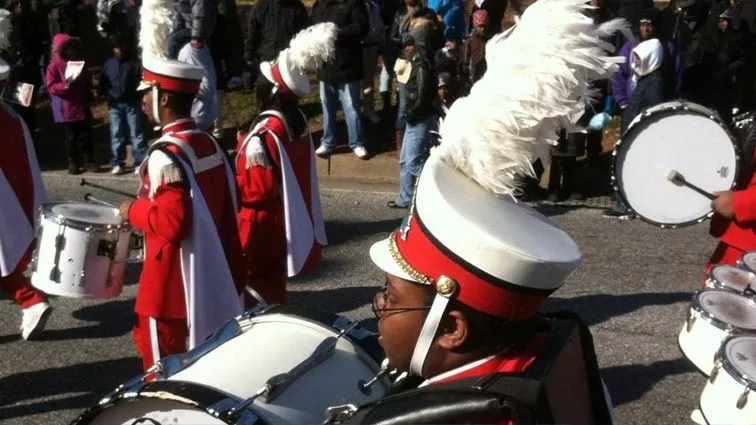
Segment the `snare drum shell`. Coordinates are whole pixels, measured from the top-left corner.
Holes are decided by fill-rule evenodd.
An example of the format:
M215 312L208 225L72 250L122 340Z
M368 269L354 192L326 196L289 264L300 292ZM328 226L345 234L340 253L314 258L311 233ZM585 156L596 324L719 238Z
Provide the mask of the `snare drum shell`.
M67 226L63 220L60 224L42 214L35 253L33 260L31 281L32 285L48 294L77 298L97 298L101 299L117 297L122 290L126 259L129 251L130 229L125 227L105 228L96 226L88 230ZM114 243L114 261L107 255L98 254L106 245ZM53 271L56 267L56 257L59 274L59 281L53 281ZM62 236L58 253L58 235Z
M726 369L720 368L713 383L708 379L700 398L700 408L706 420L710 424L756 425L756 394L752 390L748 395L748 400L741 410L736 405L738 400L745 390L745 386L734 379Z
M723 341L728 335L727 331L719 328L702 317L699 312L691 308L691 319L693 322L689 332L687 322L684 323L678 338L678 343L681 351L704 375L708 376L713 368L715 363L715 357Z

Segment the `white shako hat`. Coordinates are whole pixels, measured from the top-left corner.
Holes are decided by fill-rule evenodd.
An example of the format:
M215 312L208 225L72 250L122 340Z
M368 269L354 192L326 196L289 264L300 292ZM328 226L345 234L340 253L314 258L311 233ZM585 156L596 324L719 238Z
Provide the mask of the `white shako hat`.
M142 52L143 77L137 91L153 89L153 96L152 115L155 122L160 123L158 110L159 90L194 94L198 92L204 75L204 69L200 66L184 63L167 57L168 53L174 18L173 0L144 0L140 9L140 23L139 42Z
M12 30L11 23L11 14L8 10L0 9L0 50L4 50L10 47L10 34ZM4 86L10 74L10 67L8 63L1 59L0 60L0 87Z
M580 265L582 256L576 243L551 220L529 207L516 202L513 196L518 189L517 175L534 175L532 164L537 158L547 162L550 146L555 144L560 130L579 131L575 124L583 114L592 93L590 81L609 78L624 58L608 56L614 46L602 40L628 27L619 19L597 26L584 12L592 8L583 0L539 0L528 8L515 28L493 38L486 46L487 73L473 87L469 96L457 100L448 111L439 128L441 145L433 150L420 176L408 217L401 228L371 247L370 254L374 263L386 272L416 283L435 287L436 295L414 350L409 371L421 376L426 356L450 300L455 299L471 308L508 321L525 320L534 316L547 298Z
M291 40L289 47L280 52L276 60L263 62L260 65L260 71L270 82L274 84L279 94L292 94L297 97L307 96L311 89L307 71L314 71L324 63L330 61L335 53L334 44L338 29L335 24L329 22L313 25L301 31Z

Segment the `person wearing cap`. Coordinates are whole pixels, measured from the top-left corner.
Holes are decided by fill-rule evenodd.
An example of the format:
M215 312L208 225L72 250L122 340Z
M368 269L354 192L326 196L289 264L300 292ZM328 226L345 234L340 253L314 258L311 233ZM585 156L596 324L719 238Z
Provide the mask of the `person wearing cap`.
M469 70L469 74L473 84L482 77L486 70L485 53L485 45L488 39L486 38L489 21L488 12L482 9L474 12L472 17L473 29L471 34L467 39L465 44L466 60L466 65Z
M398 198L387 203L390 208L404 209L409 207L417 178L419 176L428 153L431 141L431 133L437 129L438 112L437 95L437 79L433 67L422 51L416 46L415 39L410 33L403 38L404 56L409 63L409 69L406 77L398 76L398 80L404 83L408 102L405 120L406 124L399 157L400 171L400 185Z
M243 259L236 220L237 192L232 170L225 153L212 136L200 130L191 116L192 103L205 73L201 67L180 62L163 56L169 38L158 36L169 33L163 20L153 20L150 16L162 16L170 11L170 6L153 0L143 3L141 26L140 43L143 53L142 65L143 71L142 81L137 90L143 92L142 107L149 119L162 127L162 136L152 144L139 169L140 183L137 200L124 202L119 206L122 219L144 233L145 255L135 306L134 340L146 371L164 356L185 352L204 342L218 327L242 312L240 292L244 279Z
M518 26L507 36L489 45L489 71L472 89L471 94L454 102L439 129L441 144L433 150L420 175L408 215L400 228L370 248L370 258L385 273L386 284L374 298L373 309L378 319L379 339L391 366L426 379L422 386L432 386L490 374L523 372L542 355L550 329L541 327L538 312L550 294L557 290L581 263L582 253L569 235L544 215L514 200L518 174L534 173L531 164L549 150L549 142L568 118L564 111L583 111L588 100L582 97L592 81L610 78L618 58L610 57L598 37L623 24L613 20L601 27L585 22L583 13L587 7L582 1L536 2L527 10ZM527 48L529 57L510 57L502 53ZM553 56L554 51L564 52L566 56ZM538 41L529 35L539 33Z
M337 31L333 23L322 23L304 29L292 39L289 47L280 52L275 60L262 62L259 69L267 82L267 95L263 97L262 111L248 133L240 133L238 139L236 166L241 208L238 215L240 237L245 256L246 285L254 297L267 303L287 304L286 279L312 270L321 259L321 247L327 244L322 213L312 140L306 117L298 106L298 100L310 92L309 79L305 71L330 60ZM247 298L248 308L253 302L252 298Z
M26 340L34 338L43 330L52 308L48 303L45 294L31 286L24 274L30 261L35 239L35 221L37 212L47 198L30 132L22 118L0 99L0 127L2 134L0 161L0 234L0 289L7 294L22 310L21 337ZM0 8L0 50L8 48L11 16L8 11ZM10 74L10 65L0 58L0 91L4 90Z
M446 115L446 110L450 107L458 97L459 82L454 79L450 73L439 73L438 78L437 92L438 96L438 102L440 107L439 112L440 117L442 118Z

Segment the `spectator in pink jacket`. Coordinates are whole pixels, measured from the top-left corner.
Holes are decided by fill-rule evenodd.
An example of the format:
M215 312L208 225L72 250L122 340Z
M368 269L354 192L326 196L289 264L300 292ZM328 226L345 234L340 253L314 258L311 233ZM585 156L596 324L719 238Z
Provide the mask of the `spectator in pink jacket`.
M99 171L99 167L94 161L94 152L92 134L92 119L90 105L92 97L92 83L90 74L85 65L78 75L66 76L66 71L71 62L82 61L83 56L82 47L80 40L63 33L58 33L53 39L52 43L53 57L47 69L46 76L46 82L47 90L50 95L54 122L60 126L63 131L68 155L68 168L69 174L78 174L82 172L81 152L84 159L83 163L88 171L94 172Z

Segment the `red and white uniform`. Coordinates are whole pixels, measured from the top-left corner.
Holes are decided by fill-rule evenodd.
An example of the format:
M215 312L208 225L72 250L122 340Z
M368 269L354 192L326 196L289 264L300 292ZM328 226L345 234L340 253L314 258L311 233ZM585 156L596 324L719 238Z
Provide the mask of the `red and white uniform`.
M733 200L735 217L731 220L716 214L712 219L710 227L710 234L718 238L720 242L706 266L705 270L706 274L712 266L719 264L727 264L734 265L746 251L756 250L756 173L753 173L748 184L744 189L733 191Z
M420 385L420 387L428 385L452 382L458 380L474 377L480 377L495 373L509 373L524 372L536 359L545 347L548 339L548 333L543 332L535 335L528 345L515 350L507 351L478 360L441 374L427 380Z
M0 267L0 288L10 296L20 307L25 309L46 300L45 295L31 286L23 275L31 256L35 234L35 215L46 198L45 192L36 155L29 131L22 119L10 108L0 101L0 128L2 132L0 139L0 202Z
M136 301L137 320L134 329L134 338L146 369L162 356L186 351L209 336L205 330L198 338L193 338L191 330L203 326L203 316L207 309L226 311L225 318L230 319L240 312L236 282L243 281L244 271L236 221L235 193L230 190L229 173L223 161L216 161L211 169L196 171L189 166L190 182L185 181L177 167L182 167L162 152L153 150L140 171L142 182L139 198L133 203L129 212L129 220L134 227L145 233L145 259ZM163 126L163 136L155 145L170 140L186 144L200 162L225 155L210 136L198 130L192 119L185 119ZM199 233L210 232L209 238L219 238L220 263L204 254L202 247L208 245ZM234 290L236 305L227 299L219 306L216 300L194 294L228 294L229 286ZM226 273L227 279L204 278L189 267L203 267L205 272L215 270ZM174 144L167 143L162 147L189 163L194 163L185 151ZM197 227L198 214L204 211L210 216L205 227ZM192 186L196 183L200 193L192 193ZM162 181L157 187L152 184L156 180ZM224 258L229 268L222 267Z
M322 216L312 143L309 131L297 136L292 134L283 116L275 111L262 112L263 118L247 137L240 137L236 162L237 173L236 180L239 187L241 208L238 217L239 228L247 272L247 285L259 293L266 302L274 304L287 303L286 278L310 271L319 263L321 256L321 246L327 244Z

